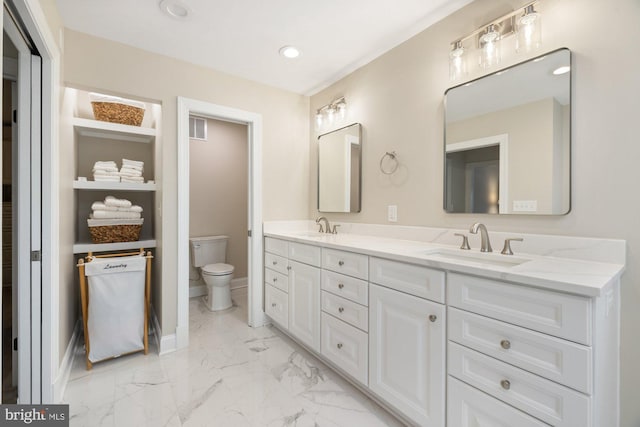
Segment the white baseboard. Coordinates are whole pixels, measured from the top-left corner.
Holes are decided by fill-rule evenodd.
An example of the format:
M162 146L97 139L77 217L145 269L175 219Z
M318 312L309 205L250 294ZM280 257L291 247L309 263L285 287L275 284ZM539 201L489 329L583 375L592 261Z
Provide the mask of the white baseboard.
M198 286L193 286L189 288L189 298L193 298L206 295L207 293L206 285L202 285ZM242 278L232 279L230 285L231 290L243 288L246 288L248 284L248 281L247 277Z
M81 341L80 340L82 332L82 320L80 317L77 321L63 358L58 370L58 374L54 382L53 389L54 397L54 403L61 403L64 395L70 376L74 361L74 359Z
M176 351L177 348L176 343L176 334L166 335L168 336L163 336L158 317L153 306L151 306L152 321L153 329L153 334L156 345L158 349L159 355L170 353Z

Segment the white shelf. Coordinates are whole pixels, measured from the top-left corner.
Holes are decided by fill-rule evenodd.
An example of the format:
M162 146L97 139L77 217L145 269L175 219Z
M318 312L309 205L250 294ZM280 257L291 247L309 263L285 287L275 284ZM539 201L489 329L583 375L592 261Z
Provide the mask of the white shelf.
M156 247L156 240L152 239L150 240L143 240L130 242L112 243L103 243L99 244L91 243L77 243L73 245L73 253L78 254L92 252L105 252L127 250L131 250L143 248L147 249Z
M75 130L82 136L133 142L150 143L156 138L156 129L121 124L81 118L72 118L72 123Z
M156 191L156 183L133 183L90 181L81 181L75 180L73 183L73 189L93 190L98 191L102 190L115 191Z

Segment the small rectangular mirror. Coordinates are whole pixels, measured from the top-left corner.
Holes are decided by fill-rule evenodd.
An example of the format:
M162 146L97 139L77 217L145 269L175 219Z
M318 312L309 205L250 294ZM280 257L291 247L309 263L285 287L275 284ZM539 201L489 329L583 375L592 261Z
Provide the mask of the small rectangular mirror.
M343 213L360 212L361 208L361 153L362 149L361 126L359 122L346 127L318 136L318 211L327 213L336 212Z
M448 213L467 213L557 215L569 213L570 207L571 83L571 57L569 49L560 49L445 91L444 208Z

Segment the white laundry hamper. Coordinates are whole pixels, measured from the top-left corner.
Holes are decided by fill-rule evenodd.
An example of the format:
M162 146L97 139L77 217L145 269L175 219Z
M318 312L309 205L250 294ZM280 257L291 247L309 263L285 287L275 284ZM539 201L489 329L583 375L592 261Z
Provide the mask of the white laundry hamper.
M131 353L142 351L148 354L148 312L150 288L151 253L115 254L99 256L89 255L85 261L81 259L78 264L79 269L86 354L87 369L91 369L93 363Z

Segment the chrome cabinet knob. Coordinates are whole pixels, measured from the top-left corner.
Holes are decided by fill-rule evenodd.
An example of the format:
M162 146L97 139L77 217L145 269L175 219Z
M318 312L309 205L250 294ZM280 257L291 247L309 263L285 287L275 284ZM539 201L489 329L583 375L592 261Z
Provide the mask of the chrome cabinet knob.
M274 266L277 265L277 261L273 261L272 263Z
M338 343L337 346L338 349L340 349L344 346L343 345L342 343Z
M500 346L504 349L507 350L511 348L511 344L510 341L505 339L500 342Z
M274 284L276 281L277 283L277 279L275 276L273 279Z
M338 287L339 289L343 289L344 288L344 284L340 283L339 282Z
M344 265L344 261L339 261L338 264L339 266L343 266Z
M429 315L429 320L432 322L436 322L437 318L437 316L435 315Z
M343 307L339 307L338 310L341 314L344 310L344 308Z
M272 305L271 306L275 308L277 304L276 303L272 303Z
M291 270L291 266L287 266L287 270Z
M501 387L505 390L509 390L511 385L509 380L504 379L500 381L500 383Z

